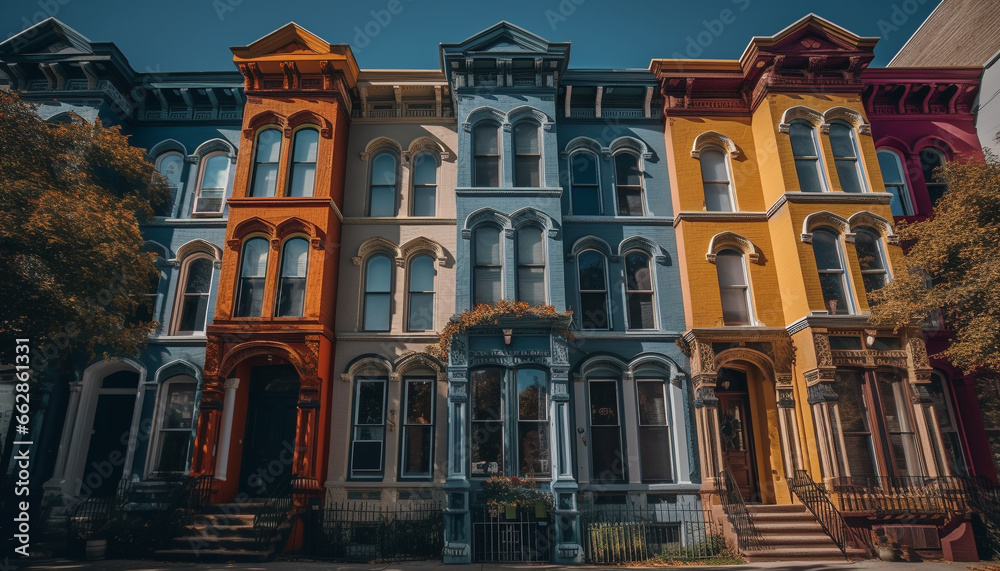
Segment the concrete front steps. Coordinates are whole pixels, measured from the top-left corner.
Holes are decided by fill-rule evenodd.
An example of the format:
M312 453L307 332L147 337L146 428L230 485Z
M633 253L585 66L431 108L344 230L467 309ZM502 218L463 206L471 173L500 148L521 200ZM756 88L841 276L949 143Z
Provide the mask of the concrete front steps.
M757 505L751 504L747 507L755 526L763 540L762 549L744 550L743 554L750 562L793 560L826 561L844 561L844 555L811 512L802 504L778 505ZM868 559L866 550L849 548L847 553L848 559Z
M187 561L240 562L259 562L269 560L281 546L290 529L290 524L286 523L279 528L271 541L263 545L257 545L253 525L254 517L265 503L266 499L256 499L240 504L218 504L206 506L194 519L194 523L187 526L182 536L174 538L170 548L154 552L155 557L163 559Z

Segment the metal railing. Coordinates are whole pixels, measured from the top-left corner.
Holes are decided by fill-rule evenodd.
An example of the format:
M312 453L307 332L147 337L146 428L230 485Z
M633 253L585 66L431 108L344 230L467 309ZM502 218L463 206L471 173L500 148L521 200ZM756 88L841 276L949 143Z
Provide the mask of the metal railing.
M357 501L330 504L322 510L315 510L309 525L309 539L307 549L310 556L364 562L376 560L382 562L431 559L439 558L444 545L444 522L442 505L434 502L404 502L389 506L373 502Z
M255 540L258 547L267 547L272 543L281 525L288 521L294 504L292 489L292 483L295 478L293 474L277 482L275 486L271 488L269 496L254 516L253 527Z
M178 479L176 487L171 491L163 508L158 510L151 519L134 521L127 533L123 533L120 540L128 555L139 556L167 546L172 539L183 533L186 527L194 522L195 516L210 500L214 475L201 475L194 477L188 476Z
M875 556L875 549L870 536L866 530L856 530L848 525L841 514L830 500L824 487L813 481L806 471L800 470L787 480L790 493L799 499L814 516L845 556L849 547L856 547L866 549L871 556Z
M969 500L967 479L959 477L925 477L917 476L895 477L852 477L835 478L831 487L838 498L839 508L842 513L858 513L873 514L879 517L901 515L931 517L952 517L972 512Z
M89 540L108 533L113 521L121 516L125 506L129 501L133 487L131 480L123 480L118 485L113 495L104 497L90 497L82 500L69 510L67 525L67 531L71 540Z
M739 549L743 551L762 549L764 545L762 537L755 525L733 475L728 467L719 473L717 480L718 491L722 502L723 509L732 525L737 538Z
M554 527L548 520L536 518L534 512L518 511L513 519L507 519L505 514L492 512L481 507L472 509L473 525L473 562L549 562L551 549L555 542L553 535Z
M677 503L661 503L640 507L617 505L595 505L581 509L582 539L587 564L614 564L642 562L657 558L672 561L694 561L713 558L725 554L726 546L720 525L712 520L710 511L694 506Z

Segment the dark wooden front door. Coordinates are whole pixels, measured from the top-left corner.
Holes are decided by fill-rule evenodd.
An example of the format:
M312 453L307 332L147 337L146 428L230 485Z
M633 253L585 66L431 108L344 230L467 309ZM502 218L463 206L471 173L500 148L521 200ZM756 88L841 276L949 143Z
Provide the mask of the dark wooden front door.
M122 478L132 420L132 414L136 398L134 394L100 394L98 399L87 456L83 480L91 490L91 497L108 497L114 495Z
M761 501L756 473L756 459L754 454L749 402L747 393L723 393L717 393L719 400L720 440L724 463L730 470L745 501L756 502Z
M275 492L275 486L291 477L295 444L299 383L297 374L292 366L256 366L252 372L241 468L240 490L252 497L266 497Z

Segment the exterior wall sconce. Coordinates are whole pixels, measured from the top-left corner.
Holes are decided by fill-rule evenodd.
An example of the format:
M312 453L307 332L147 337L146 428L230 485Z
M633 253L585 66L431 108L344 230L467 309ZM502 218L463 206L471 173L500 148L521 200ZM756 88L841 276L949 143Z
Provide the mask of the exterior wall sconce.
M512 336L512 329L504 329L503 331L504 335L504 339L505 345L510 345Z

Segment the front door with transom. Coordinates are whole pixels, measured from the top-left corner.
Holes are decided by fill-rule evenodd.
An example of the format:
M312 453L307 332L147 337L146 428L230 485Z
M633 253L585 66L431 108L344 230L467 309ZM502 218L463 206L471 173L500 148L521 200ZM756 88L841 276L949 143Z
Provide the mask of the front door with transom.
M752 427L750 417L750 406L745 374L740 371L730 370L720 371L716 394L719 400L720 445L722 450L724 466L729 469L744 500L750 502L761 502L761 497L756 472L756 458L754 452Z

